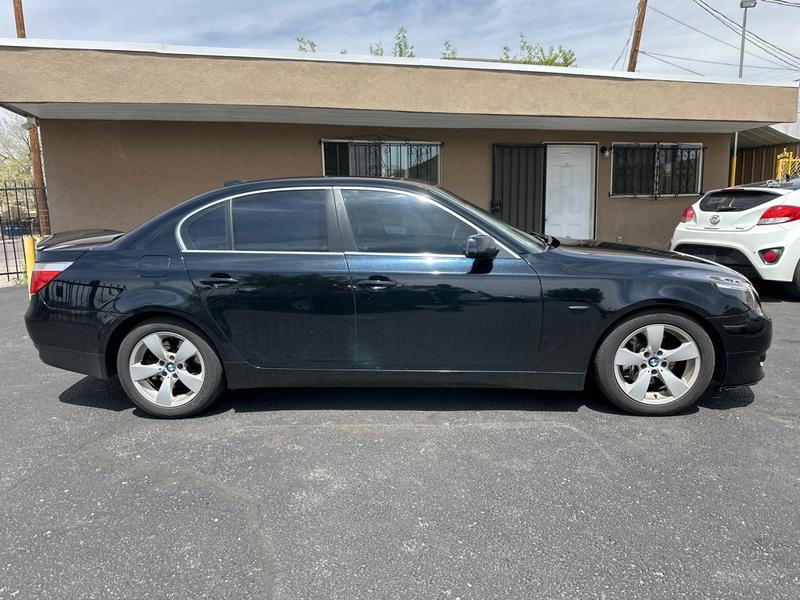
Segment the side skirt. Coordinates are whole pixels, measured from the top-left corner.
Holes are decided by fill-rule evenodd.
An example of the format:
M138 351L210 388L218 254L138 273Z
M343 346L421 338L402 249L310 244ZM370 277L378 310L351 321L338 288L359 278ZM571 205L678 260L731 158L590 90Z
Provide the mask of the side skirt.
M309 369L276 369L256 367L247 363L225 363L225 370L229 389L281 387L472 387L577 391L584 389L585 373L563 372L500 371L446 371L345 369L341 370Z

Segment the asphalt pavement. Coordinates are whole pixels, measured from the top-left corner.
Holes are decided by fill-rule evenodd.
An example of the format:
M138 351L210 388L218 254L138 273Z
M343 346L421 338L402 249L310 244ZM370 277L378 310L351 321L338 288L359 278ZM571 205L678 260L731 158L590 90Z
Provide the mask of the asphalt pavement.
M40 363L24 329L25 289L19 287L0 290L0 598L308 599L673 598L800 598L800 305L773 297L766 307L776 325L764 383L704 399L696 409L672 418L642 418L619 413L594 393L535 393L520 391L388 389L261 390L226 394L208 413L188 420L155 420L133 407L118 385L54 369Z

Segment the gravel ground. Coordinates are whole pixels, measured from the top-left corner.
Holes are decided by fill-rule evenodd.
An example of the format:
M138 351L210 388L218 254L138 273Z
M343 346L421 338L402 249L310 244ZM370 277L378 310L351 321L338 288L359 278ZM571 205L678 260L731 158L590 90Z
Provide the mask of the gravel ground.
M800 400L799 395L800 305L774 298L766 306L775 321L775 340L767 363L768 378L758 386L704 399L695 411L669 418L640 418L620 414L595 395L464 390L278 390L228 394L205 415L184 421L154 420L133 408L117 385L41 365L23 327L26 292L20 287L0 289L0 441L0 598L211 598L346 599L367 598L484 599L495 598L800 598Z

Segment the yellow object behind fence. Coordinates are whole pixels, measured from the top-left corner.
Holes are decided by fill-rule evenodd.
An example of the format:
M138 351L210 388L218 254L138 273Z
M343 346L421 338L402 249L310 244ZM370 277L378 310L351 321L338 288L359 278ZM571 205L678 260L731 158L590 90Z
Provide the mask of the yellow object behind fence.
M787 149L784 149L784 152L780 154L776 157L776 161L775 180L783 180L791 177L800 175L800 156L795 157L793 153Z
M36 238L32 237L25 237L23 240L26 274L28 289L30 291L30 285L35 259L35 250Z

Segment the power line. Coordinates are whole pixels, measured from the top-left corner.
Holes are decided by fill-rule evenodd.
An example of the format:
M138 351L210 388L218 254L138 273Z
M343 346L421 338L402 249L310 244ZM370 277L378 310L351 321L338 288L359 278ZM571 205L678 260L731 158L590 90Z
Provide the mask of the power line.
M636 21L636 14L631 24L629 33L625 43L619 55L613 65L611 70L614 70L624 54L632 37Z
M738 63L734 63L706 60L672 55L653 52L652 51L648 54L662 57L688 61L727 66L732 66L739 67ZM800 68L780 67L770 67L758 65L743 65L749 68L772 70L800 71Z
M678 19L660 10L651 4L650 3L649 8L659 14L673 21L702 35L739 51L739 47L733 44L712 35ZM766 62L784 67L785 65L759 55L745 49L745 53Z
M725 15L714 9L701 0L691 0L698 6L724 26L738 35L741 35L742 27ZM778 54L761 44L752 37L752 32L746 32L747 39L754 45L771 56L776 58L786 65L795 66L786 57Z
M729 23L731 28L738 33L741 33L742 26L720 11L712 7L704 0L692 0L697 4L711 11L712 16L715 16L718 20L723 19ZM775 50L800 61L800 56L795 55L759 36L751 30L747 30L745 34L749 37L751 36L767 45Z
M661 62L694 74L703 77L706 75L693 70L675 63L669 61L649 53L643 50L640 50L640 53Z
M746 34L748 40L763 51L790 66L799 66L791 59L800 60L800 56L795 55L775 45L754 33L748 30ZM692 1L725 26L740 35L743 27L723 13L707 4L704 0L692 0ZM791 57L787 60L786 56Z
M800 8L800 3L787 0L762 0L765 2L783 6L796 8Z

